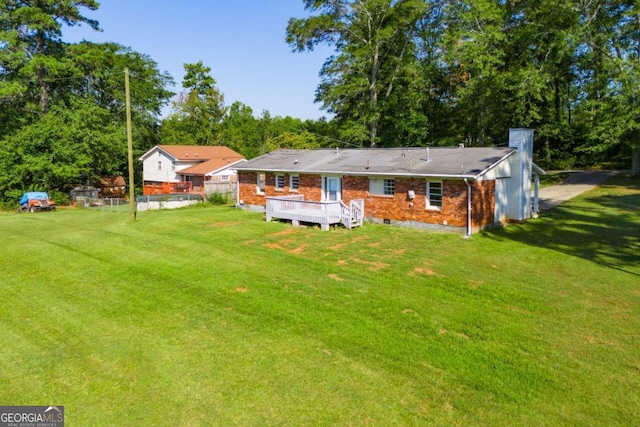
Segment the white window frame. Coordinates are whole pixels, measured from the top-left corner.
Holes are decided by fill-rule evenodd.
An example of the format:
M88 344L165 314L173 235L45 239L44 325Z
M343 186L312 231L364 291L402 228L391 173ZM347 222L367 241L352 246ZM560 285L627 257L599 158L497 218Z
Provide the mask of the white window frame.
M369 192L371 195L380 196L393 197L395 194L395 178L369 178Z
M284 174L276 174L275 177L275 189L278 191L284 191L285 185L285 178Z
M336 201L342 201L342 176L334 176L330 175L328 176L322 176L322 201L332 201L330 198L330 193L328 187L329 181L336 180L337 184L336 195Z
M291 174L293 175L290 175L290 180L289 185L290 191L294 192L298 192L299 190L299 186L300 182L299 179L299 175L295 174Z
M262 172L258 172L257 174L256 183L256 190L257 194L265 194L266 186L266 174ZM261 181L261 177L263 178Z
M157 164L157 169L158 171L162 171L162 161L158 161Z
M220 177L221 181L229 181L230 178L229 175L221 175Z
M443 198L443 182L440 180L427 180L426 185L426 208L430 210L442 210ZM436 199L439 198L439 201Z

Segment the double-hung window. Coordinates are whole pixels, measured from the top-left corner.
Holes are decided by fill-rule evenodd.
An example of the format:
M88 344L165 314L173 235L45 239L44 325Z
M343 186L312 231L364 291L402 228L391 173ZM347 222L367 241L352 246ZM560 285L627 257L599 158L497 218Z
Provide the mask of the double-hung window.
M438 210L442 208L442 200L443 190L442 181L427 181L426 193L427 197L426 196L427 209L438 209Z
M393 196L395 193L395 179L383 179L369 178L369 190L370 194L375 195L380 195Z
M298 191L299 189L299 176L297 175L290 175L290 181L289 188L290 186L290 191Z
M280 191L284 190L285 184L285 179L284 175L280 174L277 174L275 177L275 188Z

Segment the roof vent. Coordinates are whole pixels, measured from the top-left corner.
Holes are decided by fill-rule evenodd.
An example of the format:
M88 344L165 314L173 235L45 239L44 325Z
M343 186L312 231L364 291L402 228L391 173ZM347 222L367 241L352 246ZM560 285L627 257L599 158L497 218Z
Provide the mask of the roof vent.
M425 158L428 163L431 159L430 156L430 152L429 147L426 147L426 158Z
M336 151L335 154L338 155L340 154L339 149L339 147L336 147Z
M459 148L464 148L465 146L465 144L464 143L460 143L458 147Z

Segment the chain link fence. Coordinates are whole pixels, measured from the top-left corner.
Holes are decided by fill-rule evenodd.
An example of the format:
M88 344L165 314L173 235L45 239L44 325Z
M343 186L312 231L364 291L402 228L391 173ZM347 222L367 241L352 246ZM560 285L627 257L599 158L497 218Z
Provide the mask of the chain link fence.
M136 211L140 212L149 210L172 209L184 207L204 202L207 199L202 194L172 194L154 195L136 196ZM130 205L128 200L121 198L93 198L80 196L76 198L75 205L76 209L87 209L98 210L104 212L124 212L129 211Z
M168 209L172 209L189 206L204 202L204 196L200 194L194 194L186 193L184 194L175 194L153 195L140 196L136 197L136 210L139 212L150 210Z

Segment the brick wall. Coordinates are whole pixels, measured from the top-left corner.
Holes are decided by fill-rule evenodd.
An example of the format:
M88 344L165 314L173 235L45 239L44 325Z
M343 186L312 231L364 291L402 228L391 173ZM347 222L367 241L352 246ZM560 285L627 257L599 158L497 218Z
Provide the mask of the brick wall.
M354 199L364 199L365 216L369 218L387 219L393 221L412 221L454 227L467 227L467 185L461 180L443 180L442 209L427 209L426 192L426 180L422 178L395 178L395 192L394 196L373 195L369 193L369 178L365 176L343 176L342 193L343 201L347 204ZM253 172L239 172L240 199L246 204L265 206L265 196L302 194L306 200L320 201L322 196L322 177L318 175L299 174L299 191L291 191L289 187L289 174L285 174L285 186L283 190L275 190L275 173L266 173L265 195L257 194L257 174ZM481 228L493 222L494 210L495 180L472 182L472 225L474 229ZM413 199L408 198L409 189L416 193Z
M299 188L297 192L290 189L290 175L285 173L285 186L283 190L277 190L275 187L275 173L269 173L265 174L266 181L264 194L258 194L257 189L257 172L238 172L239 192L239 197L245 204L265 206L266 202L264 197L268 197L296 194L303 194L305 200L320 201L322 196L322 181L320 175L299 174Z

